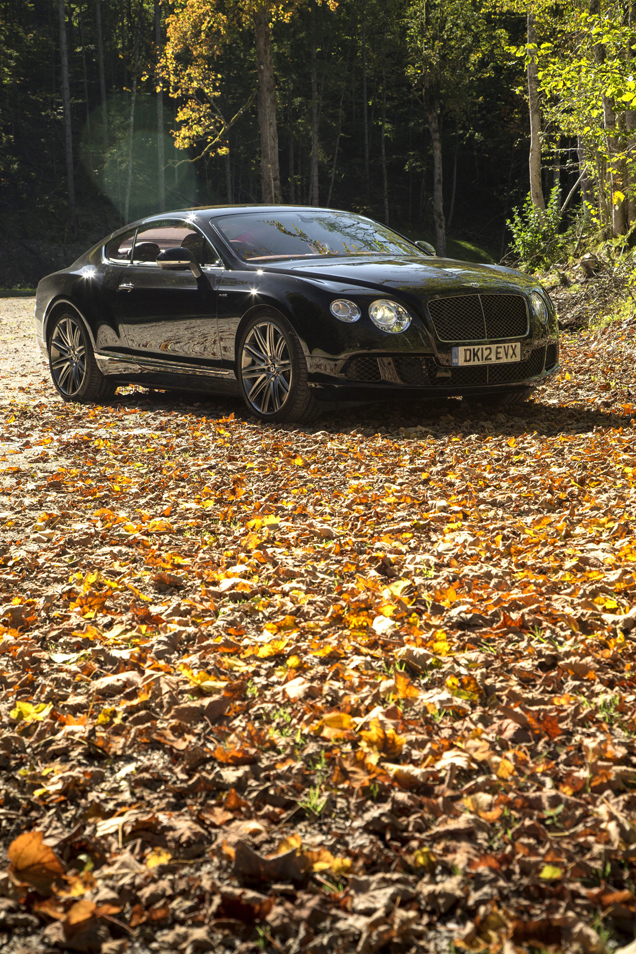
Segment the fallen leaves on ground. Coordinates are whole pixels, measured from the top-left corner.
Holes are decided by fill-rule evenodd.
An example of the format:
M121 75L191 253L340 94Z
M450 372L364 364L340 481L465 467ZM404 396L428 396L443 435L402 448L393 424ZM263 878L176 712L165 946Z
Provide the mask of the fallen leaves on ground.
M0 816L7 861L0 882L0 946L9 951L46 945L81 951L382 951L519 951L544 948L601 953L606 939L626 944L636 927L636 610L634 334L630 323L565 339L562 376L524 407L493 411L463 402L330 413L315 427L264 427L244 417L238 405L129 390L107 408L64 406L43 383L4 393L0 442Z

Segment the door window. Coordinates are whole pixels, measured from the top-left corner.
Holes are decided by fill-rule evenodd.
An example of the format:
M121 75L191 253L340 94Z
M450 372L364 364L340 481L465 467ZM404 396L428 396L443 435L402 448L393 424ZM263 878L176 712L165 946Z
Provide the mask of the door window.
M133 258L134 263L144 263L155 264L158 253L171 248L184 247L191 250L199 265L215 264L219 257L202 234L196 230L184 224L178 224L172 223L163 225L156 223L149 227L139 229L134 247Z
M105 257L109 260L115 262L126 263L130 261L132 248L136 229L133 229L117 236L105 245Z

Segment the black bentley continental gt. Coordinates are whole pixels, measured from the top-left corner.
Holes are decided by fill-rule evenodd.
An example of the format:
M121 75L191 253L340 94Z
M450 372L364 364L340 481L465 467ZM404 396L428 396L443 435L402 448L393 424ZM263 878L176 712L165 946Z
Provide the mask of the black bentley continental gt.
M511 269L438 258L429 244L411 241L373 220L348 212L308 207L255 205L203 208L151 216L117 231L85 253L69 267L43 278L37 289L35 316L38 343L48 359L53 383L63 400L100 403L112 396L119 384L136 383L152 387L241 394L251 412L262 420L281 422L310 420L325 401L374 400L400 391L421 399L460 395L500 404L521 402L559 366L557 318L549 296L533 278Z

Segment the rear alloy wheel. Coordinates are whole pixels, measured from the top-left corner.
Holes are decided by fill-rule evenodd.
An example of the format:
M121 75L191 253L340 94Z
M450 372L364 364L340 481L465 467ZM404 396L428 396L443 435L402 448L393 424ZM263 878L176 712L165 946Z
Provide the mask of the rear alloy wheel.
M87 403L104 401L113 396L117 386L103 375L97 366L92 346L87 332L82 322L76 314L69 311L61 314L55 319L48 342L49 363L52 380L58 392L65 401Z
M250 319L241 336L238 349L238 376L241 389L248 408L261 420L279 422L312 420L320 411L309 388L306 360L298 338L288 322L275 312L260 314Z

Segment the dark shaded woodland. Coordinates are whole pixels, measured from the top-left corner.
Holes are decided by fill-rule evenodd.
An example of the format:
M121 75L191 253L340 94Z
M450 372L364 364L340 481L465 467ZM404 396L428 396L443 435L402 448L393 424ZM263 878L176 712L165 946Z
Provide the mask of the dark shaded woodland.
M32 286L46 272L71 260L74 254L126 221L166 208L262 201L259 126L256 100L257 70L254 34L229 3L224 4L234 31L213 65L220 78L214 106L225 119L244 111L207 156L201 143L177 151L173 136L183 98L171 96L168 82L158 78L158 66L167 38L167 20L180 5L147 0L0 0L0 287ZM282 200L350 209L377 217L411 236L435 241L433 152L427 98L433 95L443 173L441 191L449 255L501 259L510 239L506 221L528 191L529 130L523 61L507 53L507 43L525 41L525 17L513 12L490 16L480 11L474 23L437 19L438 58L418 63L417 44L413 44L413 5L400 0L340 0L335 10L315 3L298 4L287 19L272 20L271 35L276 87L278 148ZM556 164L544 166L544 189L561 179L564 189L577 178L567 167L566 148ZM422 92L421 70L434 77L436 89Z

